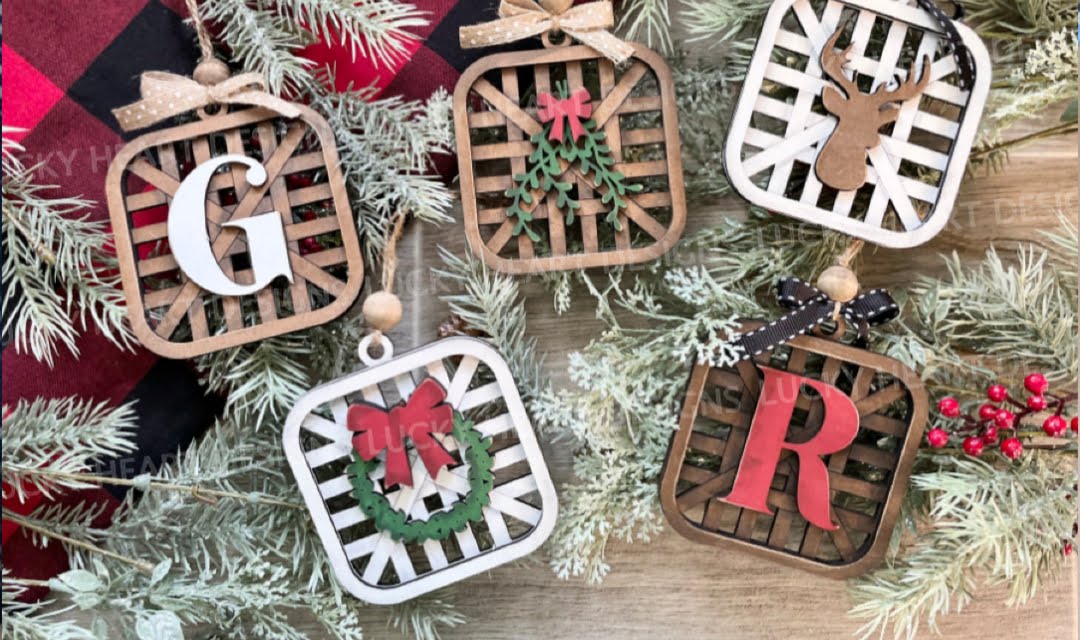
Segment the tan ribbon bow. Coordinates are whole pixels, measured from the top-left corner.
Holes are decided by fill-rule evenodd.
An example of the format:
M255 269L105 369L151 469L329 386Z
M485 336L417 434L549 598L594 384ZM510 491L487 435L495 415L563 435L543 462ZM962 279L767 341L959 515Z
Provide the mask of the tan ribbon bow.
M213 104L246 104L270 109L288 118L294 118L300 115L299 109L293 104L267 93L264 79L257 73L247 73L231 77L215 85L203 85L189 77L158 71L152 71L142 74L140 82L141 100L112 111L124 132L147 127L177 115Z
M550 11L533 0L502 0L498 10L501 19L478 25L462 27L459 32L461 48L474 48L504 44L552 31L561 31L576 40L591 47L601 54L617 63L627 60L634 52L633 47L607 31L614 26L614 12L610 1L604 0L571 7L560 13Z

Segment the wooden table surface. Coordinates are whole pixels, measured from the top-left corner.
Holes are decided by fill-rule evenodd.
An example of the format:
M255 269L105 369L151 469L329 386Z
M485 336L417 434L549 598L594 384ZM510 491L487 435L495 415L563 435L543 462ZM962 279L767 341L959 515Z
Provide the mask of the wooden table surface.
M469 624L444 634L444 638L496 639L509 638L610 638L849 639L859 624L845 615L850 606L845 584L730 551L690 543L667 529L650 544L611 543L606 554L613 570L601 586L588 586L580 579L558 580L539 552L532 561L505 566L457 585L453 598ZM913 250L867 250L860 278L865 285L905 286L913 272L942 273L941 254L957 250L966 260L979 260L991 242L1004 249L1021 242L1040 240L1038 231L1055 228L1057 210L1077 218L1077 137L1071 136L1027 146L1013 153L1006 171L995 175L976 175L966 181L948 229L928 244ZM960 615L949 615L939 624L945 638L1066 640L1077 638L1077 573L1075 564L1022 610L1007 609L1002 590L980 589L977 601ZM439 229L411 224L400 250L399 285L407 315L393 338L399 353L434 339L436 325L447 316L446 306L437 300L429 269L440 264L434 247L440 245L460 254L465 251L460 209L455 209L456 223ZM537 337L552 377L564 385L567 354L586 345L600 331L588 293L578 291L569 316L556 317L548 294L535 278L522 284L527 300L529 334ZM707 205L691 205L687 234L741 213L745 206L735 197ZM543 443L557 486L572 480L569 450ZM366 638L401 637L385 626L386 613L372 606L364 617Z

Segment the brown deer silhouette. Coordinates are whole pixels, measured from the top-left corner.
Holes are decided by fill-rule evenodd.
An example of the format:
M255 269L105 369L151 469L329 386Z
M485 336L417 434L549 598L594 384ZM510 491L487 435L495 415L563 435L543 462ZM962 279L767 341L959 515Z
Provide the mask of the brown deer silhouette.
M831 85L825 87L822 96L825 108L837 117L837 125L818 155L815 170L821 182L837 190L845 191L858 189L866 182L867 152L880 143L879 128L894 121L900 113L899 103L921 94L929 82L931 66L929 55L923 57L921 77L916 83L914 61L904 82L892 90L885 90L884 82L871 94L862 93L856 82L845 75L843 68L849 57L851 46L840 52L835 51L836 42L844 29L842 24L831 37L823 49L820 58L821 66L826 74L843 92Z

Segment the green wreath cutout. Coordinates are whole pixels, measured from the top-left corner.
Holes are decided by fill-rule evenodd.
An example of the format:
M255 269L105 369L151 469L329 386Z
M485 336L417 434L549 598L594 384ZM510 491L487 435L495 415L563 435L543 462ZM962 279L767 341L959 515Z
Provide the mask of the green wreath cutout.
M490 494L494 487L493 458L488 452L491 442L490 438L486 439L475 428L473 423L454 410L452 435L456 442L465 445L463 460L469 464L468 477L471 491L459 502L454 504L449 510L436 512L424 520L408 520L408 514L394 509L387 497L375 491L375 486L369 475L377 466L378 460L365 461L354 451L352 455L353 461L348 468L353 489L352 493L364 514L371 519L378 530L388 532L394 540L406 542L423 542L429 540L444 540L453 533L463 531L470 522L478 522L483 519L483 508L491 503Z

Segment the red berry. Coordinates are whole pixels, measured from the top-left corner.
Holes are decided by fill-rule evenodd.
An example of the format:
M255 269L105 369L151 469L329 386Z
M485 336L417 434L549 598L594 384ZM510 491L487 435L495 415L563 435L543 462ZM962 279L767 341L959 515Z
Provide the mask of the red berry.
M997 443L999 434L998 427L994 423L986 426L982 433L982 437L985 444L990 445Z
M1062 416L1054 415L1047 418L1043 424L1043 430L1048 436L1055 437L1060 437L1064 435L1068 427L1066 420Z
M1063 546L1063 552L1065 556L1071 555L1073 550L1073 546L1071 542L1066 541Z
M1047 380L1043 374L1039 373L1032 373L1027 376L1024 381L1025 388L1033 394L1038 395L1044 394L1048 389L1049 385Z
M979 416L981 420L993 420L999 410L995 405L987 403L980 406L979 411Z
M976 457L982 454L984 447L984 443L982 439L976 436L968 436L963 442L963 449L967 455Z
M321 244L313 237L307 237L309 238L304 238L299 241L299 247L304 255L321 251L323 248Z
M1023 445L1019 438L1014 437L1010 437L1001 442L1000 449L1001 453L1006 457L1012 460L1018 459L1023 454Z
M993 384L987 390L987 395L990 400L994 402L1001 402L1006 400L1009 395L1005 386L1000 384Z
M286 185L288 189L297 189L311 186L314 182L313 178L309 175L305 174L290 174L285 177Z
M1026 404L1028 408L1033 411L1041 411L1045 409L1047 405L1047 401L1044 395L1032 395L1027 398Z
M996 414L994 418L994 423L1000 428L1005 428L1003 429L1011 428L1015 417L1013 413L1006 409L1000 409Z
M938 406L939 411L944 417L953 418L960 416L960 406L956 398L950 397L945 397L940 400Z
M1073 432L1076 433L1078 432L1078 417L1073 417L1070 424L1070 427Z
M941 448L946 446L949 437L947 432L943 429L939 427L935 427L928 432L927 435L928 444L933 448Z

